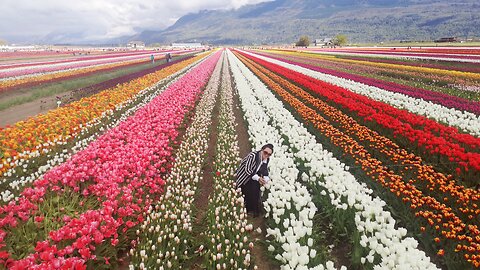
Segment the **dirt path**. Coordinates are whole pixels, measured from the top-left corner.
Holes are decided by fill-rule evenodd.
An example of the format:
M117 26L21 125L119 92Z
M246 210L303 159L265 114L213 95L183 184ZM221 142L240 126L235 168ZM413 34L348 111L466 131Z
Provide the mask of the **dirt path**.
M218 117L220 104L220 99L218 99L212 114L212 127L209 139L209 146L207 152L207 157L205 161L206 166L203 169L203 178L202 183L198 190L194 201L196 211L194 225L197 228L193 231L201 231L203 219L204 219L208 205L210 196L213 191L213 181L215 150L217 142L217 137ZM255 229L250 235L254 246L251 253L255 264L259 270L276 270L280 269L267 255L267 247L262 244L265 239L265 234L266 230L265 219L261 218L250 218L249 216L248 221L253 225ZM248 139L249 138L246 125L243 120L243 114L239 106L238 94L234 97L234 113L236 121L235 129L237 134L237 140L241 157L247 155L251 150L251 145ZM202 269L201 264L202 257L200 257L191 264L189 269L193 269L197 270ZM256 231L257 228L261 228L261 232Z
M205 217L210 195L213 191L214 179L213 175L214 173L214 168L215 150L217 142L217 131L219 122L218 117L212 117L211 130L209 137L209 145L207 151L207 156L205 160L205 166L203 169L203 180L202 185L198 186L198 191L195 198L195 205L197 212L195 218L195 223L200 226L204 218ZM212 112L212 116L215 116L219 114L219 104L220 100L217 95L217 101L214 108Z
M28 119L28 118L48 111L57 107L56 101L56 97L47 97L49 98L44 98L12 107L5 110L1 111L0 118L0 127L4 127L15 123L19 121ZM71 91L59 95L62 99L62 100L69 96Z

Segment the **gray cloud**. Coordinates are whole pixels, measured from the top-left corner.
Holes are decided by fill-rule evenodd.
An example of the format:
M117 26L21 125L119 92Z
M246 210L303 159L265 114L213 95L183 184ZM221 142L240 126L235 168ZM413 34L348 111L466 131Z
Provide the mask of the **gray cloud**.
M2 4L0 24L0 38L12 42L33 42L41 40L45 41L50 39L52 43L59 42L86 42L96 40L105 40L133 34L139 31L147 29L154 30L161 30L171 25L180 17L188 13L206 9L222 9L237 8L244 5L262 2L266 0L155 0L125 0L121 1L111 0L85 0L77 1L55 0L1 0Z

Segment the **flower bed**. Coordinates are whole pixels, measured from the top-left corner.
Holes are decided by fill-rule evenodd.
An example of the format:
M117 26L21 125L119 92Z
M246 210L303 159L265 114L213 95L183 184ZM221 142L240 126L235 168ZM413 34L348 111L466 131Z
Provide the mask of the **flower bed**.
M360 165L367 175L387 188L383 191L389 191L401 198L401 202L407 203L406 208L410 207L415 215L404 220L410 224L418 224L416 230L424 230L428 223L436 229L430 231L430 242L440 243L438 253L443 256L447 251L449 257L445 260L451 264L458 263L462 265L456 253L461 252L467 256L467 260L473 264L478 263L474 260L470 260L470 256L475 255L480 245L474 239L479 235L478 224L478 216L480 212L477 203L479 198L478 193L473 190L467 190L450 182L443 185L429 179L436 173L430 168L422 168L421 163L415 162L419 168L418 174L409 177L405 175L399 176L385 166L383 162L377 159L361 144L344 133L335 127L320 114L310 108L278 86L270 82L269 84L299 115L307 123L318 129L327 142L339 147L347 158L353 158L355 166ZM359 135L368 134L368 130L357 130L350 133ZM431 193L437 188L441 201L434 198ZM447 191L453 197L452 202L448 202L448 198L442 198ZM388 146L388 141L380 140L381 148ZM419 188L423 182L426 182L423 193ZM424 221L418 223L414 220L422 217ZM453 205L454 210L450 207L445 206L444 202ZM341 117L332 112L332 118ZM372 142L368 142L366 146L371 146ZM402 178L411 179L407 182ZM416 181L417 176L421 181ZM346 122L352 123L352 119ZM393 160L400 158L396 156ZM448 178L443 177L444 181ZM328 112L323 112L328 115Z
M51 111L43 115L36 116L17 123L13 126L0 130L0 175L3 183L8 183L15 181L37 170L47 163L39 163L40 159L46 157L54 148L58 153L66 149L63 145L70 143L74 143L76 138L84 136L89 133L96 133L100 128L99 123L108 119L117 111L121 111L123 107L127 106L136 100L136 95L145 89L154 86L158 81L162 80L204 57L199 56L179 63L129 82L117 86Z
M326 262L320 262L317 256L312 237L312 219L317 209L311 200L311 196L305 187L296 181L298 172L291 154L288 150L288 146L283 145L284 140L278 130L269 124L269 118L253 94L259 88L250 84L252 75L246 74L245 67L240 67L238 61L230 53L229 58L233 75L247 123L253 145L261 146L268 142L276 145L274 157L270 163L270 173L272 181L268 189L267 200L263 203L267 212L268 224L267 233L274 238L269 242L271 246L270 250L278 261L282 263L281 269L321 269Z
M286 146L293 153L296 165L301 165L304 170L301 177L318 192L311 195L323 197L323 201L330 204L318 206L323 207L333 206L336 212L346 212L352 215L343 215L347 223L356 223L352 229L356 230L362 247L366 247L365 255L360 261L366 265L368 270L375 267L391 268L396 267L412 267L408 269L437 269L423 253L416 248L417 242L410 238L405 238L406 230L402 228L394 228L395 221L389 212L384 210L385 202L371 196L371 191L363 185L359 184L351 174L346 171L346 166L334 158L332 154L323 149L322 145L316 143L316 139L284 108L282 103L276 99L262 83L251 74L251 84L250 88L260 103L262 110L270 117L272 125L284 135L285 140L282 146ZM405 261L409 256L415 256L419 260ZM277 235L279 230L271 230L270 233ZM342 218L342 214L336 214L337 217ZM250 103L249 110L253 107ZM281 188L285 189L284 183ZM291 176L296 179L296 175Z
M171 144L175 141L178 134L177 129L183 121L186 113L191 110L202 88L209 77L218 58L218 54L208 59L172 85L159 96L118 126L110 130L66 162L50 171L41 179L35 181L34 188L26 188L21 199L1 208L1 234L4 241L6 237L15 237L7 233L9 229L16 227L15 220L19 223L39 217L36 205L41 201L47 190L56 191L60 197L67 188L79 193L88 198L97 198L101 205L97 210L89 210L80 214L78 218L64 219L64 226L57 230L49 232L49 238L36 243L34 252L19 260L7 260L8 267L53 267L61 261L73 258L77 262L92 266L99 263L108 264L110 259L103 254L107 254L117 257L117 251L127 248L132 238L132 228L143 221L143 213L163 192L164 179L161 175L169 171L172 148Z
M181 269L199 247L193 247L192 224L193 220L192 213L192 206L194 201L197 185L202 184L202 168L205 161L205 157L209 142L209 129L211 125L211 114L214 107L219 85L221 63L218 63L201 100L198 105L192 122L189 126L177 152L175 162L169 175L166 180L166 190L164 195L155 202L155 207L148 210L146 218L141 227L141 231L137 231L137 236L135 249L131 249L129 253L131 257L130 269L144 269L151 268L158 269L165 268Z
M353 81L372 86L394 93L400 93L416 99L421 99L450 108L456 109L462 111L467 111L476 115L480 115L480 104L476 101L472 101L447 94L423 89L418 87L413 87L391 82L349 73L345 71L336 70L329 66L326 67L325 63L315 58L295 56L279 56L278 54L270 55L259 53L262 55L291 64L303 67L312 70ZM375 73L363 66L353 67L350 65L343 64L336 68L339 69L345 69L362 71L362 73ZM416 76L409 76L410 80L416 78Z
M290 65L272 59L268 60L260 56L263 60L248 55L275 73L282 75L300 85L308 88L321 98L327 100L331 104L339 107L353 115L364 124L372 126L381 133L397 138L396 142L406 148L412 143L416 146L414 152L420 153L427 161L430 155L435 155L441 161L435 163L456 163L456 173L462 177L470 185L475 184L475 175L480 169L480 154L476 152L480 144L480 139L467 134L462 134L452 127L446 127L432 120L397 109L385 104L351 92L345 88L329 84L305 75L271 63L275 61L281 65Z

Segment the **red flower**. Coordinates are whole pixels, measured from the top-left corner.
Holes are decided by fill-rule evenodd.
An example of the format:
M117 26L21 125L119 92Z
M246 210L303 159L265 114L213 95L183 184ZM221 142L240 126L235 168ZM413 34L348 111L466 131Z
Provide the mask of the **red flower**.
M133 227L134 226L135 226L134 222L133 222L129 220L129 221L126 222L126 226L129 228Z
M86 248L83 248L79 250L79 252L83 259L88 260L90 258L91 254L90 249Z
M44 217L40 216L35 216L34 219L35 223L41 223L44 219Z
M216 173L217 176L220 176L220 172L218 170Z
M102 242L104 238L102 233L98 232L100 231L96 231L92 234L94 235L94 239L95 243L99 244L100 243Z
M9 258L9 253L5 251L0 251L0 259L5 259Z
M112 245L115 246L119 243L119 241L116 237L115 239L112 239L111 242Z

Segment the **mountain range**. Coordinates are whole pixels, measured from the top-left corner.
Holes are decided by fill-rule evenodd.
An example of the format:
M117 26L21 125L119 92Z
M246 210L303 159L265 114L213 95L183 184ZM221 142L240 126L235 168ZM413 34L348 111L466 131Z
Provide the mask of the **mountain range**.
M411 40L433 40L443 37L456 37L463 38L480 37L480 2L476 0L294 0L276 0L229 10L203 10L199 12L188 14L178 19L176 23L166 29L157 31L148 30L134 36L129 37L129 40L141 40L148 44L159 43L163 44L175 42L198 42L215 45L264 44L290 44L296 42L301 35L308 35L312 39L328 38L340 34L345 34L350 42L369 42Z

